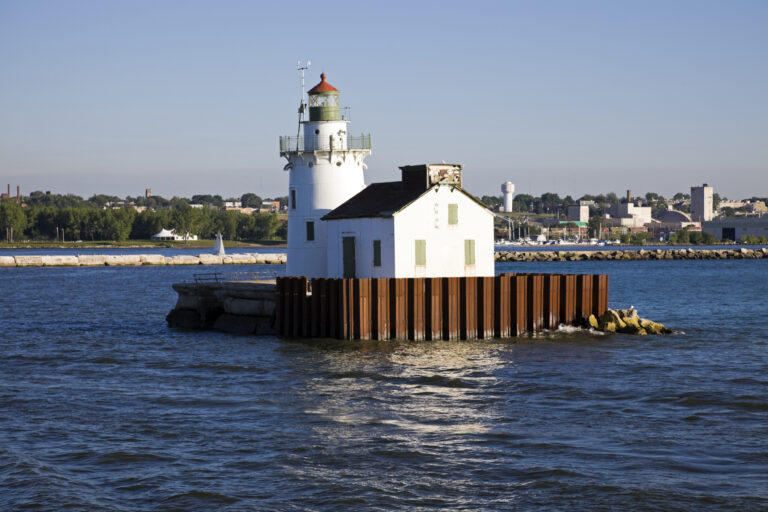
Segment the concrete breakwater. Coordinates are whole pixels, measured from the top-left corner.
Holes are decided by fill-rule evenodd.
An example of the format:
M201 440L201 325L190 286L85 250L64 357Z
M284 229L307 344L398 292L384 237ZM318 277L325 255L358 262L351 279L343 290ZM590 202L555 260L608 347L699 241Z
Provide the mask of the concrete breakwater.
M650 249L578 251L501 251L495 253L495 260L499 262L535 262L558 261L600 261L617 260L621 261L634 260L686 260L709 259L751 259L768 258L768 247L750 249L746 248L732 249L672 249L668 248Z
M283 253L270 254L250 253L240 253L221 256L211 254L166 256L159 254L103 255L90 254L86 255L34 255L12 256L0 256L0 267L50 267L73 266L129 266L152 265L218 265L241 264L285 264L287 255Z
M181 283L173 284L173 288L178 294L178 299L174 308L166 317L169 326L190 329L210 329L226 332L244 334L276 334L274 315L277 296L275 281L226 281L228 282L192 283Z

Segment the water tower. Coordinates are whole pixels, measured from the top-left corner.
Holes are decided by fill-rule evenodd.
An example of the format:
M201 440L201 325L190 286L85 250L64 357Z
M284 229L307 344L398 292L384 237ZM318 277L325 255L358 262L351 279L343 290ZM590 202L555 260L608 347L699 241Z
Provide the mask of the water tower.
M503 211L508 212L512 212L513 204L513 200L515 188L514 184L509 180L501 185L501 190L503 194Z

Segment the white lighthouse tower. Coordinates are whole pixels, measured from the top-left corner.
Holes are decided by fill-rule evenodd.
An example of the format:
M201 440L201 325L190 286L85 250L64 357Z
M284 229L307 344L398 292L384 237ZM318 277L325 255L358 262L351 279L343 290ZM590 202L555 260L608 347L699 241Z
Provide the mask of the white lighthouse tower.
M513 207L513 200L515 188L514 184L510 180L501 185L501 190L503 194L503 206L504 212L511 212Z
M325 277L327 270L327 227L321 217L365 188L363 172L365 168L364 159L371 151L370 134L351 138L347 132L348 120L341 116L338 90L328 83L324 72L320 83L308 91L309 121L301 120L299 130L304 136L280 138L280 154L288 160L284 170L289 170L289 203L287 253L287 275L314 277ZM300 112L304 110L303 97Z

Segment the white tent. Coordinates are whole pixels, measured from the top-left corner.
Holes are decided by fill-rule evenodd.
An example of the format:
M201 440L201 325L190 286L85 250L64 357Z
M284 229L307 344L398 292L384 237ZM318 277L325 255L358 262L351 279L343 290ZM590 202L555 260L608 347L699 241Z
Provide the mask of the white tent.
M175 241L192 240L196 240L198 239L197 235L189 235L188 233L186 237L176 234L175 230L168 230L163 228L161 231L151 236L151 239L156 240L168 240Z
M177 237L173 230L161 229L161 231L151 236L151 239L156 240L174 240L181 239L181 237Z

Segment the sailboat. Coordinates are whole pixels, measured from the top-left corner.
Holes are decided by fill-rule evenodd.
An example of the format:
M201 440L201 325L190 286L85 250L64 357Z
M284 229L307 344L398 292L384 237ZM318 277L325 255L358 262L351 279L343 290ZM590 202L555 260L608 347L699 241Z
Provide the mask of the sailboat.
M214 247L214 254L220 256L226 255L225 254L225 250L221 233L220 232L216 234L216 239Z

